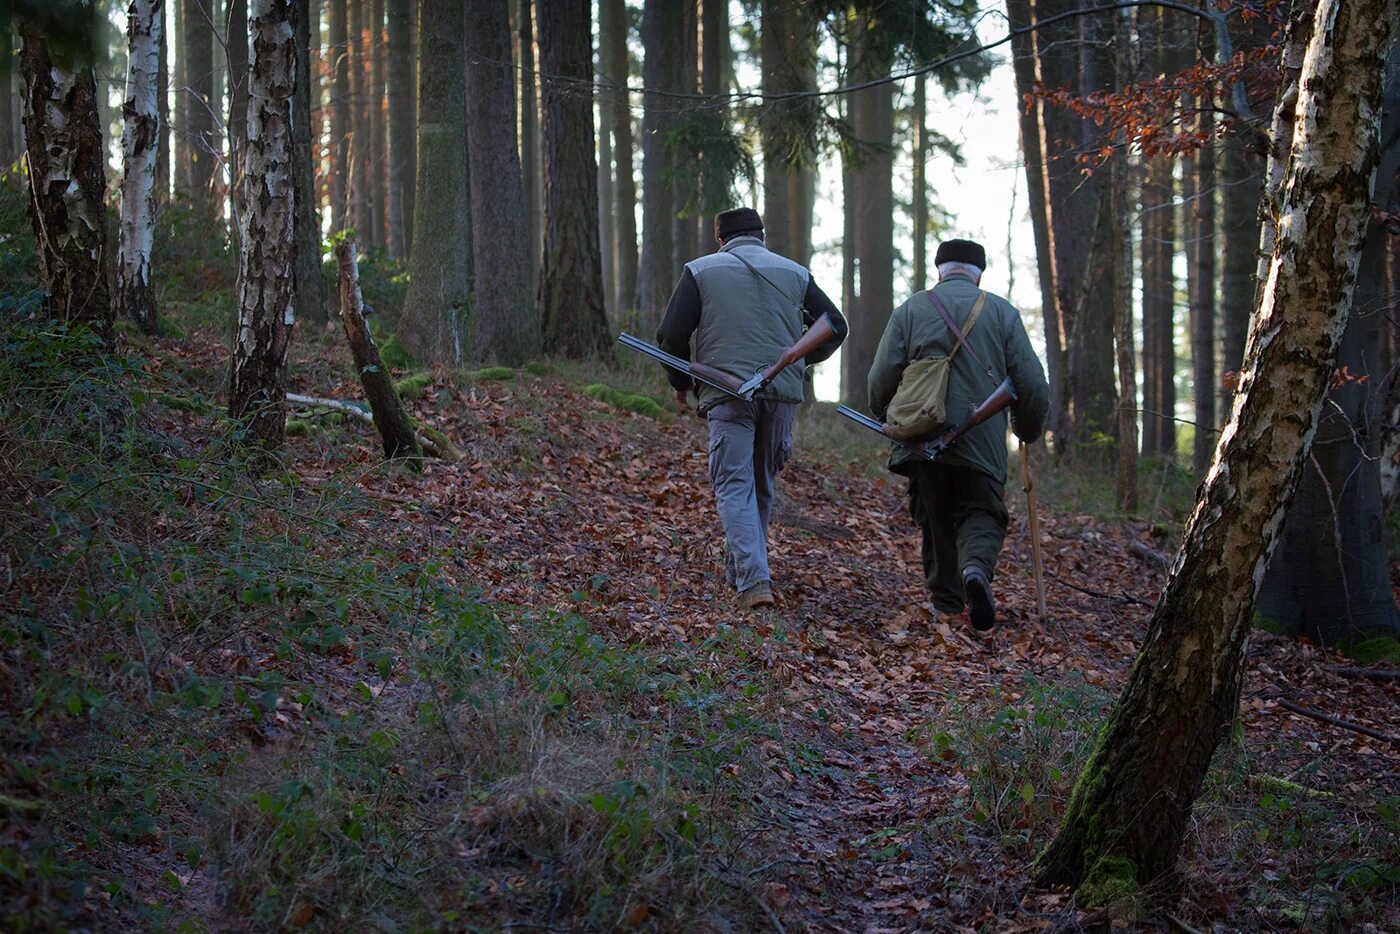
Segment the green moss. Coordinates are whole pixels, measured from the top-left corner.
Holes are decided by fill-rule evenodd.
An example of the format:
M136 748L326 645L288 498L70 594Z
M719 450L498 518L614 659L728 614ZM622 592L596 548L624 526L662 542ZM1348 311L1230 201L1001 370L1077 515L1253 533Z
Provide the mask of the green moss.
M1106 855L1099 858L1089 870L1076 893L1078 901L1086 907L1102 907L1112 905L1133 898L1140 891L1135 864L1124 856Z
M422 373L414 373L396 382L394 388L400 397L407 400L414 400L421 399L432 382L432 378L428 374Z
M207 401L201 398L162 392L151 393L151 400L171 409L194 413L203 413L208 411L212 408Z
M416 365L416 361L399 340L396 335L389 335L380 345L380 352L383 363L390 369L413 369Z
M515 376L515 371L509 368L496 366L498 367L486 367L478 370L471 374L472 378L478 381L508 381L513 380Z
M600 382L582 387L582 391L591 397L614 407L653 418L662 419L666 417L667 413L660 403L652 397L616 389Z
M297 437L310 435L314 432L315 428L308 420L302 419L289 419L286 424L285 430L287 437Z
M1400 662L1400 642L1391 637L1382 636L1359 641L1340 643L1338 647L1346 655L1356 661L1366 664L1381 662Z
M540 361L530 361L524 364L524 369L532 375L541 377L550 375L554 373L555 369L551 364Z
M451 461L456 460L460 455L448 437L438 429L418 424L416 428L419 434L435 444L441 459Z
M1277 635L1285 634L1283 628L1275 621L1256 612L1254 616L1254 627L1262 631Z

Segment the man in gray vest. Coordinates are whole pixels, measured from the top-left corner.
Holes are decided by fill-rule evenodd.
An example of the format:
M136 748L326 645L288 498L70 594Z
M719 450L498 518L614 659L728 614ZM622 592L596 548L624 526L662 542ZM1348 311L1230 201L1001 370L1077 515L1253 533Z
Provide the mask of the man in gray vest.
M956 341L943 311L966 337L949 370L946 404L949 422L955 423L983 400L1008 376L1019 398L1010 409L1011 427L1020 440L1031 443L1041 435L1049 404L1047 381L1017 309L1001 297L981 291L979 284L987 263L984 247L966 239L941 243L934 258L940 281L931 291L917 293L892 313L868 376L869 403L874 416L883 419L899 385L905 367L916 360L950 354ZM926 581L935 608L946 614L960 613L966 604L972 626L983 631L995 625L996 613L990 586L1008 524L1003 491L1007 477L1006 411L973 428L935 463L920 459L903 446L892 448L889 470L909 477L909 511L922 532L922 555Z
M726 539L725 569L726 581L736 588L741 610L774 604L767 552L767 534L775 477L791 455L793 418L803 398L803 370L833 354L849 331L845 318L816 284L806 268L765 248L761 216L745 207L717 214L714 227L721 250L688 263L669 301L657 338L658 346L677 357L707 364L743 381L771 364L824 314L829 318L836 334L803 360L786 368L750 402L743 402L672 369L666 372L682 409L688 406L688 393L693 390L709 425L709 473ZM690 356L693 335L696 355Z

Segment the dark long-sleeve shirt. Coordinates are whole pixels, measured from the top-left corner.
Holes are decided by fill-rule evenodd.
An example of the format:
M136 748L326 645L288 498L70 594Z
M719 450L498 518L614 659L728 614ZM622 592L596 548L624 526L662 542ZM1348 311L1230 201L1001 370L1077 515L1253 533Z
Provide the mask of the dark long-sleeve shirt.
M657 344L664 350L687 361L691 360L690 341L700 322L702 299L698 284L690 270L686 268L672 293L657 335ZM804 329L811 326L823 315L829 316L835 335L803 359L810 366L828 359L843 342L849 331L848 323L840 311L815 282L809 278L803 302L802 317ZM686 391L692 387L692 380L688 375L666 367L668 382L677 391Z

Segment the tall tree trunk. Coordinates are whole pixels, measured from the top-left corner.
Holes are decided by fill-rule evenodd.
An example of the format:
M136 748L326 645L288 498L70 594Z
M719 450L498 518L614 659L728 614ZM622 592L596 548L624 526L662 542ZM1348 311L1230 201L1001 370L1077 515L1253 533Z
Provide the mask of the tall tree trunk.
M371 130L369 124L369 104L370 98L367 39L368 0L346 0L348 7L348 47L351 129L351 149L349 175L352 222L362 241L372 247L375 243L371 211Z
M1262 166L1258 155L1252 151L1247 133L1238 130L1227 135L1222 143L1221 174L1222 189L1220 314L1221 322L1222 367L1225 373L1238 372L1242 365L1251 309L1256 289L1255 273L1261 233L1258 212L1262 188ZM1221 381L1221 413L1228 412L1233 403L1233 391Z
M1072 218L1077 227L1074 235L1056 230L1056 268L1077 270L1073 277L1057 276L1057 281L1075 289L1061 293L1061 333L1067 348L1066 384L1070 419L1066 439L1093 450L1102 437L1116 433L1118 417L1118 390L1114 374L1114 302L1103 300L1118 293L1116 255L1119 232L1109 185L1111 172L1095 172L1079 178L1070 196L1074 202L1057 216ZM1078 20L1080 61L1078 92L1086 98L1116 84L1112 20L1102 17L1082 17ZM1105 131L1092 120L1078 120L1080 152L1095 153L1111 142Z
M214 31L210 0L183 0L183 30L181 49L185 62L185 87L181 90L186 99L186 124L183 130L188 140L188 191L193 204L200 211L211 215L215 212L214 187L219 148L215 130L213 46Z
M158 137L154 185L156 203L158 207L164 204L169 195L170 186L171 142L169 96L170 85L169 76L169 41L168 28L171 21L166 0L162 0L159 6L160 28L160 40L158 54L157 101Z
M1215 448L1216 398L1215 344L1216 260L1216 181L1213 100L1206 96L1198 101L1195 131L1208 141L1184 167L1183 180L1191 186L1187 193L1186 207L1192 233L1188 238L1188 269L1194 412L1193 465L1197 475L1204 476ZM1214 41L1209 28L1198 33L1202 58L1213 59Z
M1379 467L1383 460L1386 369L1381 354L1396 302L1388 290L1387 250L1389 237L1385 224L1372 213L1358 267L1354 307L1340 346L1337 365L1363 381L1340 380L1330 386L1313 444L1311 460L1305 468L1259 595L1259 613L1285 634L1306 637L1323 645L1348 647L1377 636L1400 637L1400 619L1390 581L1385 531L1386 512ZM1383 211L1394 212L1400 204L1400 58L1400 42L1392 45L1380 135L1386 146L1380 153L1372 204Z
M718 132L728 132L730 122L729 107L722 99L727 90L725 63L730 47L728 8L727 0L702 0L701 92L712 100L707 106L713 115L713 125ZM718 247L713 231L712 217L731 206L732 179L708 153L703 153L702 190L697 220L698 244L701 253L714 252Z
M372 0L366 34L369 97L366 108L370 133L370 155L366 174L370 195L372 243L381 249L387 246L387 217L385 209L387 198L387 121L384 106L386 88L384 18L384 0Z
M793 133L787 121L787 109L776 102L766 102L760 114L760 143L762 151L762 172L763 214L768 248L781 254L788 255L790 176L794 159L791 149ZM762 89L765 94L776 94L791 90L792 29L790 21L796 14L788 0L762 0L760 7L760 42Z
M7 25L0 33L0 74L3 78L4 86L0 101L0 165L7 169L17 160L17 154L14 145L17 117L15 104L19 97L14 91L13 79L14 65L14 51L11 33Z
M1113 226L1116 244L1111 256L1114 273L1114 303L1115 347L1118 381L1118 444L1115 504L1121 512L1134 513L1138 506L1137 472L1138 452L1136 356L1134 347L1133 298L1134 272L1131 177L1131 149L1124 141L1112 158L1109 181ZM1119 81L1125 81L1128 75L1131 52L1131 28L1128 20L1120 15L1115 26L1115 58Z
M228 0L226 51L229 95L228 140L230 191L231 200L239 189L240 150L245 141L248 103L248 19L247 0Z
M108 261L107 228L104 212L104 149L96 97L96 85L92 65L80 65L72 72L51 54L47 41L34 25L22 27L21 67L24 86L24 117L29 174L31 224L38 250L40 287L45 291L45 313L50 317L75 324L86 324L105 339L111 339L112 309L105 268Z
M185 44L184 27L186 0L170 0L172 9L173 31L169 37L174 64L172 77L173 93L172 159L171 166L172 184L174 192L187 197L189 192L190 152L189 127L188 61Z
M598 218L605 304L610 320L618 321L616 250L616 222L617 208L615 198L613 160L613 121L615 112L612 101L615 92L610 89L599 92L597 96L598 130L598 175L599 209ZM607 84L606 35L612 31L607 4L599 2L596 67L600 84Z
M513 367L540 353L541 346L540 322L531 290L521 168L515 132L515 73L511 65L511 37L508 0L472 0L466 22L468 146L470 161L470 192L473 229L484 234L473 239L474 267L490 273L477 276L473 293L475 318L475 357L481 361L495 360Z
M851 332L842 349L842 397L864 408L868 373L874 361L875 351L893 306L893 232L891 222L894 212L892 172L893 106L891 87L879 85L852 93L850 103L852 132L861 149L852 172L854 217L855 303L850 312ZM890 74L891 52L880 36L882 24L870 18L858 26L851 54L851 81L859 83Z
M928 157L926 115L926 75L921 73L915 80L912 120L913 150L912 210L913 242L913 290L928 289L927 250L928 214L926 171L925 163Z
M638 252L636 218L636 189L634 177L632 118L626 89L629 77L628 54L628 15L625 0L600 0L602 7L608 9L607 28L603 30L604 70L602 77L620 89L611 95L614 140L613 151L616 167L615 197L617 206L616 243L617 292L616 301L624 319L637 307L637 286Z
M330 89L331 205L332 224L334 231L342 231L353 223L350 214L351 108L350 64L348 38L347 4L355 0L329 0L328 33L328 52L331 68L331 85Z
M310 57L314 23L318 18L319 3L314 0L295 0L297 33L295 41L297 59L293 103L293 163L296 213L295 222L296 254L295 305L298 318L318 327L324 326L328 316L328 289L322 274L320 213L316 193L312 132L311 67Z
M131 0L128 9L128 70L123 108L123 175L116 283L116 313L132 318L146 334L158 333L157 309L150 278L156 202L156 168L160 160L160 134L157 95L164 0Z
M1050 403L1047 428L1058 437L1060 428L1067 422L1066 363L1057 301L1054 254L1051 238L1051 204L1048 193L1048 176L1052 145L1058 145L1049 137L1051 120L1050 105L1038 95L1020 107L1020 138L1027 181L1028 204L1035 244L1041 297L1041 315L1047 346L1047 373L1050 391ZM1050 26L1017 35L1013 40L1013 64L1018 93L1023 99L1039 85L1052 88L1050 66L1055 63L1048 47L1054 38ZM1041 9L1046 4L1027 0L1007 0L1008 22L1013 29L1022 30L1037 20L1061 11L1064 2L1053 4L1049 12Z
M643 85L650 90L644 97L642 152L643 156L642 229L637 297L640 331L650 334L656 330L675 279L672 268L673 240L673 206L670 180L672 161L666 138L674 124L673 102L660 92L675 90L671 64L678 54L681 41L674 12L664 0L646 0L643 8L642 37L644 50Z
M252 40L247 141L243 190L240 268L238 283L239 318L232 362L229 396L229 416L245 424L248 441L269 454L280 449L285 435L285 378L287 354L294 323L294 284L296 263L293 107L296 67L296 12L293 0L250 0L250 32Z
M1040 861L1042 882L1076 885L1085 903L1100 903L1158 879L1174 868L1192 809L1218 743L1235 722L1256 593L1307 457L1342 333L1346 327L1378 150L1377 127L1385 48L1400 12L1398 0L1321 0L1302 78L1279 232L1249 341L1241 396L1186 529L1182 549L1152 617L1143 649L1074 789L1061 830Z
M388 0L388 71L387 75L389 175L388 206L389 247L391 254L404 260L409 258L414 201L415 165L414 108L414 60L412 54L412 20L409 0Z
M1169 456L1174 452L1175 424L1171 419L1175 406L1174 377L1175 352L1173 339L1175 280L1172 265L1175 243L1173 163L1166 155L1146 159L1141 201L1142 205L1143 369L1144 376L1143 407L1143 454L1151 456Z
M576 94L573 83L592 84L590 3L586 0L552 0L539 6L539 35L541 72L549 77L543 87L544 149L546 172L546 238L539 290L542 308L545 346L552 353L573 358L598 358L610 353L610 337L603 302L601 265L598 236L595 143L591 96Z
M417 149L418 159L414 244L410 268L410 281L400 325L406 346L421 359L460 364L468 350L471 237L467 169L466 110L462 100L465 77L463 4L458 0L421 0L418 26L420 82Z
M669 147L668 160L671 170L671 196L672 250L670 283L674 283L686 263L698 254L694 222L690 215L698 193L698 154L686 147L673 145ZM697 90L698 20L696 16L695 0L687 0L682 4L672 6L672 19L676 25L676 54L670 61L672 71L671 86L684 94L695 94ZM695 115L676 104L675 125L682 128L685 123L695 119Z
M542 241L541 206L541 177L539 169L540 130L534 38L532 0L519 0L519 47L521 94L520 115L521 137L521 156L528 244L530 279L533 291L539 280Z

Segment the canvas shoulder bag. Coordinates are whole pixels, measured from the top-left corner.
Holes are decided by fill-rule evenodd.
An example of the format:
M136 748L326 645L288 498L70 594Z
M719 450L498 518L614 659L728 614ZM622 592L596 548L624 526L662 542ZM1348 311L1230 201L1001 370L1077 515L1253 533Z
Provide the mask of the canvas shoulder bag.
M947 423L946 399L951 364L959 349L965 346L980 365L982 361L966 342L985 305L986 293L980 291L961 333L948 310L932 291L927 291L928 297L949 328L955 343L947 355L931 356L914 361L905 368L896 392L887 410L885 421L886 432L895 440L906 441L929 435Z

